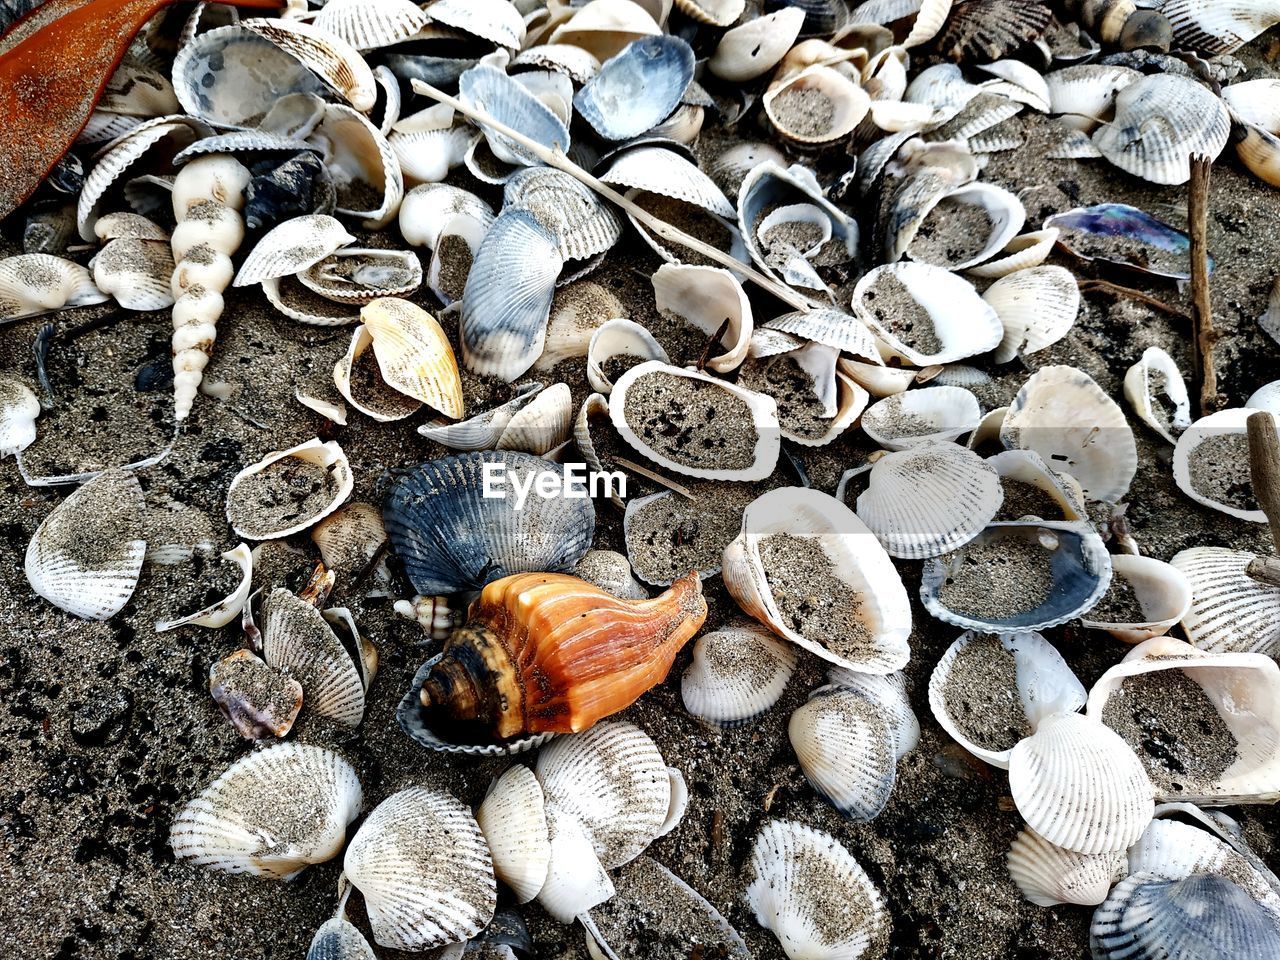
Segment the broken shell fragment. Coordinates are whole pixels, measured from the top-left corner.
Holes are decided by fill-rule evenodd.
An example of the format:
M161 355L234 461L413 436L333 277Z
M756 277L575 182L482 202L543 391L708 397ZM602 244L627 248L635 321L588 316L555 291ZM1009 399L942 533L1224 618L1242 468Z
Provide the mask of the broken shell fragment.
M392 297L382 297L367 303L360 311L361 320L372 339L372 348L382 376L387 385L404 395L425 404L449 417L458 418L464 414L461 379L455 357L447 335L432 315L409 301Z
M343 505L312 528L310 537L319 550L326 568L334 571L341 577L355 577L362 573L381 551L387 540L380 509L368 503L354 502Z
M19 453L36 440L36 428L35 423L41 412L41 406L36 396L26 384L11 375L0 375L0 461L12 454Z
M163 632L187 625L221 628L238 618L250 592L252 580L252 559L248 546L242 543L233 549L221 554L221 559L235 564L241 569L241 577L235 589L225 597L191 614L167 621L158 621L155 626L156 632Z
M966 271L969 275L982 278L999 278L1021 270L1040 266L1052 251L1061 231L1051 227L1018 235L1008 242L999 255L981 264L971 267Z
M1176 363L1168 353L1159 347L1148 347L1137 362L1127 371L1124 382L1125 397L1141 420L1171 443L1176 444L1179 435L1191 425L1190 401L1185 381Z
M1044 222L1044 229L1058 229L1062 246L1082 260L1112 264L1155 276L1179 280L1190 280L1190 239L1188 235L1135 207L1118 203L1105 203L1052 215ZM1214 265L1213 257L1208 256L1208 265L1211 272Z
M285 737L289 732L303 703L304 690L297 680L270 666L250 651L241 649L223 658L211 666L209 673L209 692L223 714L242 737L251 740Z
M581 822L569 812L550 805L546 811L550 842L550 855L546 876L537 897L538 904L555 920L567 925L613 896L615 889L609 873L604 868L595 852L591 836Z
M757 78L776 66L795 42L805 18L804 10L794 6L786 6L771 13L751 19L724 32L706 66L715 76L730 82L743 82Z
M376 955L358 928L342 917L335 917L322 924L312 939L305 960L377 960Z
M347 457L337 443L314 439L291 449L270 454L257 463L243 469L232 480L227 493L226 514L229 522L238 535L250 540L271 540L300 532L336 510L352 492L354 479Z
M746 357L753 329L751 305L738 279L729 271L719 268L668 263L661 265L652 277L655 305L659 313L677 318L712 338L724 327L718 341L724 351L708 358L705 365L714 371L724 373L737 368Z
M616 373L616 367L627 362L624 358L633 358L634 364L654 360L669 363L667 353L647 329L631 320L620 318L606 321L593 333L588 347L586 373L588 381L593 389L606 396L613 390L613 380L608 376L611 370Z
M1247 421L1256 410L1248 408L1232 408L1215 412L1194 422L1178 437L1174 452L1173 469L1176 484L1187 496L1199 503L1240 519L1260 523L1267 523L1267 516L1259 506L1252 489Z
M360 674L351 656L316 607L287 590L278 588L269 594L263 605L262 657L269 664L301 682L308 710L349 727L357 727L362 720L365 708L365 687Z
M689 713L723 727L735 727L749 722L769 710L782 695L799 658L793 647L779 640L771 632L753 624L735 624L701 635L693 646L691 663L682 677L681 690L683 702Z
M321 296L338 303L365 303L381 297L397 297L410 294L420 286L423 277L420 260L413 252L350 247L335 252L319 262L308 267L297 275L301 284Z

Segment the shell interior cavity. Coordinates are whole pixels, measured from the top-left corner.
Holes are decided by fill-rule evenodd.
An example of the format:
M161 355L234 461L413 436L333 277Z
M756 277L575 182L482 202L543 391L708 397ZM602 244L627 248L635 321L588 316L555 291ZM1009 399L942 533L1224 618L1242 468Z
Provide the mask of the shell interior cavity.
M287 536L305 529L334 511L350 496L354 482L349 460L336 442L314 439L291 449L270 454L262 460L241 470L232 480L227 493L226 513L229 522L238 535L251 540L269 540Z

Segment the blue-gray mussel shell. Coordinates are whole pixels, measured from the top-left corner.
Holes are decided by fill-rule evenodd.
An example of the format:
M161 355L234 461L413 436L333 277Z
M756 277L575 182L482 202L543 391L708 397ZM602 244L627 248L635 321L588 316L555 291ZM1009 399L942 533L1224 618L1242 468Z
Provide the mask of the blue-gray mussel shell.
M333 918L324 923L317 931L306 955L306 960L377 960L376 955L364 937L356 927L343 918Z
M437 595L481 590L489 582L520 572L571 572L591 546L596 514L590 498L557 496L544 499L532 488L519 510L511 483L495 485L507 495L485 497L485 464L501 464L508 478L519 478L522 484L530 474L553 470L558 481L561 468L545 460L515 451L486 451L446 457L423 463L395 482L384 505L383 516L388 538L418 594Z
M636 40L603 64L599 73L584 85L574 98L574 104L579 114L604 138L616 141L638 136L665 120L679 104L693 76L694 55L687 42L671 35L656 35Z
M1219 874L1193 874L1180 880L1168 880L1151 873L1136 873L1119 883L1094 913L1090 931L1090 946L1093 960L1261 960L1280 956L1280 929L1266 909L1235 883Z
M1132 255L1111 257L1076 253L1086 259L1115 264L1153 275L1182 280L1190 279L1190 238L1187 234L1132 206L1119 203L1106 203L1071 210L1049 217L1044 224L1045 229L1056 228L1062 232L1061 243L1074 253L1073 238L1080 237L1116 238L1128 246L1151 251L1146 257ZM1215 262L1210 255L1208 266L1211 273Z

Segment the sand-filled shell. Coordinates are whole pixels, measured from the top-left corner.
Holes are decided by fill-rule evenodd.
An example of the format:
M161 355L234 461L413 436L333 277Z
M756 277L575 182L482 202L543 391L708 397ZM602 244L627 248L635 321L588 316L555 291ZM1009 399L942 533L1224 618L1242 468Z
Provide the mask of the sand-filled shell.
M593 549L588 551L573 570L575 576L604 589L618 598L627 599L648 599L649 591L634 578L630 563L623 554L610 550Z
M260 461L241 470L232 480L227 493L226 513L229 523L238 535L250 540L268 540L288 536L301 531L333 512L347 499L353 489L354 481L350 463L337 442L314 439L290 449L269 454Z
M233 286L245 286L271 279L289 276L306 270L355 240L336 218L322 214L313 214L287 220L264 235L249 253L236 276Z
M379 509L371 504L363 502L353 502L345 505L315 525L310 535L319 550L326 567L345 577L357 577L377 557L387 539Z
M653 360L669 363L669 359L664 349L647 329L634 321L622 318L607 320L592 334L587 353L586 373L588 381L593 389L606 396L614 388L605 366L622 358L634 358L638 363Z
M678 105L693 76L694 54L688 43L676 36L661 35L637 39L616 55L603 62L598 74L590 79L574 97L574 105L578 113L595 131L608 140L625 140L639 135L662 122Z
M753 842L746 899L758 923L774 934L790 960L817 958L844 958L856 960L878 956L887 942L891 920L881 894L849 851L831 835L792 821L774 819L766 823Z
M1080 303L1080 295L1074 274L1059 266L1039 266L1011 273L998 280L984 292L983 298L996 312L1004 329L1003 337L994 354L994 362L1001 363L1037 352L1057 342L1067 335L1076 320Z
M1271 658L1253 653L1206 653L1174 638L1159 637L1140 644L1099 679L1090 692L1088 714L1114 728L1133 744L1155 787L1157 799L1215 804L1273 802L1280 794L1280 670ZM1168 703L1177 703L1177 718L1171 722L1162 711ZM1160 747L1150 748L1153 736Z
M1056 469L1073 475L1090 498L1115 503L1126 494L1137 470L1137 452L1132 430L1119 406L1084 371L1068 366L1053 365L1040 368L1019 390L1002 425L1000 435L1005 447L1034 450Z
M531 768L515 764L497 779L476 811L476 819L490 850L496 876L511 888L519 903L526 903L536 897L546 878L551 852L543 790Z
M1280 923L1235 882L1216 873L1194 874L1180 880L1165 880L1151 874L1136 873L1121 881L1095 911L1090 927L1090 950L1097 960L1121 960L1125 958L1164 958L1168 960L1195 960L1202 957L1273 957L1280 949Z
M1010 240L999 254L986 262L967 269L969 275L982 278L1001 278L1017 271L1040 266L1052 251L1060 232L1055 228L1048 228L1019 235Z
M383 378L390 387L431 407L449 417L460 418L464 412L460 374L447 334L431 314L407 300L384 296L368 303L359 311L364 327L372 337L372 348Z
M1026 212L1020 200L1008 191L989 183L979 181L932 192L924 203L917 203L910 192L901 193L890 215L900 224L892 233L894 245L888 253L894 258L903 253L912 260L955 271L967 269L995 257L1019 232L1025 223ZM977 216L982 222L951 237L944 228L948 222L967 223Z
M1280 649L1280 588L1256 581L1245 570L1256 555L1248 552L1214 547L1196 547L1179 552L1170 562L1186 576L1192 587L1193 603L1181 622L1188 638L1197 648L1211 652L1255 652L1271 655Z
M493 916L496 903L496 883L490 853L481 830L468 808L448 794L413 786L382 801L362 824L347 849L343 863L345 878L362 893L376 944L399 950L421 951L468 939L485 927Z
M1093 134L1093 142L1106 159L1116 166L1149 182L1163 184L1183 184L1190 178L1190 159L1194 154L1216 158L1225 146L1230 134L1230 116L1222 100L1195 80L1169 73L1139 78L1119 92L1115 101L1115 119Z
M0 323L69 307L83 306L107 301L109 295L97 287L91 274L86 268L72 261L47 254L31 253L0 260Z
M1280 10L1267 0L1236 0L1214 3L1197 0L1163 0L1158 9L1168 20L1180 45L1193 48L1208 54L1228 54L1233 53L1280 21Z
M13 375L0 375L0 461L12 454L20 452L36 440L36 420L42 411L39 400L29 387Z
M302 685L309 711L350 727L358 727L363 717L365 706L365 686L352 658L317 607L287 590L278 588L270 593L263 604L262 656L268 664L287 673Z
M235 564L241 569L241 577L235 588L226 596L193 613L170 620L156 622L155 628L158 633L189 625L217 628L223 627L239 616L250 592L252 580L252 564L251 553L247 545L243 543L232 549L221 554L221 559Z
M388 383L373 349L374 341L373 334L365 324L354 327L347 351L333 366L332 383L338 394L359 412L379 422L392 422L402 420L418 412L422 405L420 401L397 390ZM433 353L425 343L407 344L420 347L427 358L431 358ZM272 282L268 281L264 289ZM435 359L440 359L438 352Z
M395 482L382 509L388 536L418 594L446 594L479 589L493 581L514 573L571 570L590 547L595 525L595 513L590 498L559 495L548 499L533 493L519 506L514 485L534 482L537 475L554 467L547 461L511 450L450 456L419 465ZM484 496L486 465L491 473L504 475L503 496Z
M539 904L554 920L570 925L574 920L613 896L615 888L609 874L602 865L595 851L592 838L582 823L570 811L551 806L546 810L550 841L550 856L547 872L537 898Z
M1034 732L1043 718L1058 713L1072 713L1086 703L1086 691L1057 650L1038 633L1026 632L998 636L965 632L946 651L931 675L928 692L931 710L943 729L972 755L1000 769L1008 769L1011 751L1020 740Z
M1062 713L1044 718L1034 734L1019 742L1010 754L1009 777L1013 801L1030 828L1052 843L1078 853L1095 854L1124 850L1139 838L1154 814L1152 787L1141 764L1126 742L1097 720L1078 714Z
M701 635L693 645L691 661L682 678L681 691L684 706L689 713L723 727L733 727L747 723L769 710L782 695L796 665L798 655L792 646L781 641L769 631L753 624L738 623Z
M237 761L177 814L170 830L169 843L177 857L227 873L246 873L274 879L291 879L311 864L325 862L340 853L348 825L359 815L362 805L362 788L351 765L336 753L322 747L283 742L252 753Z
M241 21L241 28L263 37L295 58L327 83L356 109L363 112L372 110L376 102L377 90L372 70L352 45L321 26L295 19L252 18Z
M1113 609L1109 602L1110 594L1104 596L1096 607L1080 620L1083 626L1106 631L1128 643L1138 643L1163 634L1187 615L1192 601L1192 587L1186 576L1176 567L1153 558L1126 554L1112 555L1113 578L1110 591L1122 591L1117 597L1117 606Z
M569 131L562 119L523 85L491 65L481 64L466 71L459 80L460 99L468 105L483 111L492 118L546 147L567 152L570 145ZM489 146L496 158L508 164L531 165L539 162L528 150L494 130L482 128Z
M1106 591L1111 579L1111 559L1098 534L1082 523L1048 522L997 522L954 552L927 560L922 573L921 596L928 613L943 621L972 630L1002 634L1049 629L1090 611Z
M709 357L705 365L715 372L728 372L738 367L746 357L753 329L751 305L738 279L727 270L704 266L662 264L652 276L655 304L660 313L671 315L701 331L709 337L715 335L726 320L727 324L718 341L723 351Z
M399 162L385 135L360 112L344 104L327 105L324 118L312 137L312 142L325 146L324 161L326 170L331 174L337 193L336 213L359 218L366 229L381 230L395 217L404 194L404 181Z
M1177 437L1191 425L1191 410L1189 394L1182 374L1173 358L1160 347L1148 347L1139 360L1126 373L1124 384L1125 397L1141 420L1171 443L1177 444Z
M995 516L1003 498L1000 480L994 468L968 449L952 443L930 443L916 445L880 458L871 468L867 489L857 499L857 515L874 533L891 556L916 559L940 555L962 545L986 527Z
M1059 473L1051 469L1038 454L1029 450L1005 450L989 458L989 462L1000 475L1005 497L997 516L998 520L1020 520L1033 517L1045 520L1079 521L1086 518L1085 498L1078 482L1068 474ZM1004 411L996 411L1002 419ZM980 430L974 432L974 437L979 436Z
M786 487L768 492L751 503L743 513L742 532L725 550L722 573L726 586L743 610L784 638L837 665L873 673L891 673L907 663L911 616L907 595L894 565L871 531L846 506L830 496L813 489Z
M903 262L878 266L861 278L855 287L852 300L853 313L890 347L918 367L946 363L978 355L996 348L1003 338L1003 328L995 310L981 298L970 283L942 268L923 263Z
M1247 424L1249 417L1257 411L1249 408L1233 408L1215 412L1194 422L1178 437L1174 451L1173 468L1175 482L1187 496L1199 503L1243 520L1261 523L1267 522L1266 514L1260 509L1252 491Z
M1050 113L1060 116L1064 125L1086 132L1093 130L1099 123L1111 118L1116 95L1143 75L1136 70L1122 65L1087 63L1067 66L1050 72L1045 78L1050 98Z
M313 937L306 956L306 960L377 960L376 955L358 928L343 917L334 917L320 926Z
M981 410L975 395L961 387L939 386L908 391L883 398L868 408L863 415L861 426L870 438L885 449L893 451L907 450L913 447L955 440L976 428L981 418Z
M326 299L345 304L366 303L380 297L396 297L410 294L420 286L423 277L421 263L412 251L402 251L352 247L337 251L300 272L297 277L301 284Z
M786 138L804 145L828 143L850 134L866 116L871 106L871 99L859 85L829 66L815 65L773 81L762 98L764 111L780 134Z
M1045 229L1057 229L1061 235L1061 243L1067 250L1083 260L1114 264L1156 276L1180 280L1190 279L1190 238L1187 234L1133 206L1117 203L1105 203L1071 210L1051 216L1044 223ZM1208 265L1211 272L1214 265L1213 257L1208 256Z
M54 508L40 524L27 547L24 564L26 577L37 594L63 610L83 619L106 620L118 613L128 602L138 582L146 549L145 532L145 505L140 484L133 474L117 468L108 470L91 479Z
M683 369L654 360L632 367L617 380L608 400L609 417L623 440L650 460L670 470L698 478L743 481L764 479L773 473L781 447L775 400L691 369Z

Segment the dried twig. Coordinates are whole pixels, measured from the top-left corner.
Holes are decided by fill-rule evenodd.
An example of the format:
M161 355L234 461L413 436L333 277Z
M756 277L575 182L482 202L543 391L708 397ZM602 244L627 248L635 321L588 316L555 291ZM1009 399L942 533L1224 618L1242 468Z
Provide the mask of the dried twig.
M1268 519L1273 542L1273 552L1280 554L1280 435L1278 435L1275 416L1268 411L1258 411L1248 416L1247 425L1251 483L1254 495Z
M710 354L716 343L718 343L727 331L730 323L730 318L726 317L715 332L709 337L700 355L695 368L700 372L704 370L707 363L710 358Z
M1117 284L1101 279L1086 279L1077 281L1081 293L1091 293L1096 292L1105 293L1134 300L1142 303L1168 315L1187 321L1191 319L1183 310L1172 306L1139 290Z
M459 113L519 144L544 163L573 177L606 199L626 210L634 219L644 224L665 240L681 245L747 278L797 310L808 312L813 308L810 301L797 292L722 251L656 217L571 161L558 149L552 149L496 120L486 112L471 106L415 78L410 82L414 91L451 107Z
M691 500L696 499L693 493L688 488L653 471L648 468L629 460L618 457L614 462L620 467L633 472L665 487L670 490Z
M1196 156L1191 159L1188 210L1191 266L1192 318L1196 344L1194 353L1196 381L1199 385L1200 416L1213 412L1219 406L1216 372L1214 361L1214 346L1219 335L1213 324L1209 279L1207 241L1207 228L1210 176L1212 162L1209 157Z
M1274 586L1280 587L1280 557L1270 556L1255 556L1246 567L1246 572L1249 577L1259 582Z

